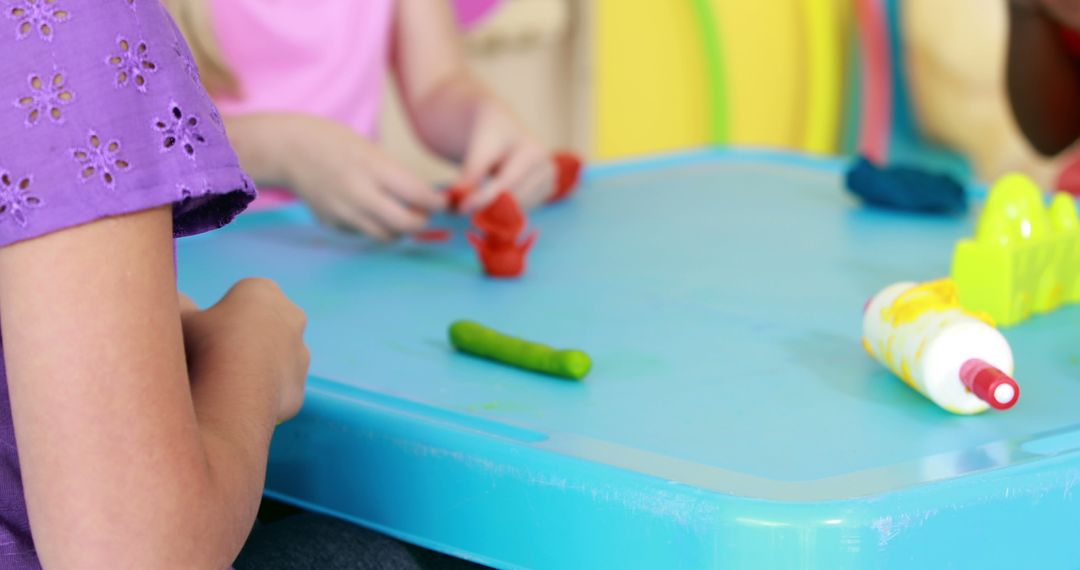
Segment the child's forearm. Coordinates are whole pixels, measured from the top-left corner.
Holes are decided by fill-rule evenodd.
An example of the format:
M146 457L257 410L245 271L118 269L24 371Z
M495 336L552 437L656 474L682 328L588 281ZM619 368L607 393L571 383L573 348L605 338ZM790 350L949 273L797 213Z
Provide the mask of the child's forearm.
M242 167L259 187L277 187L288 186L288 167L290 156L285 149L286 130L297 118L287 114L254 114L224 117L229 139Z
M399 0L396 4L396 14L391 62L406 111L415 130L426 146L447 159L460 161L464 158L469 138L478 117L484 109L492 105L501 105L496 97L469 72L465 51L449 2L442 0Z
M0 249L0 302L3 306L4 353L27 504L37 549L46 567L221 568L238 552L254 517L262 484L258 481L275 411L257 396L242 404L250 415L235 420L244 425L232 437L192 406L193 383L202 408L206 385L241 385L245 376L224 376L230 370L193 357L190 377L185 365L185 343L176 301L171 207L90 223ZM258 371L261 360L237 357Z
M448 76L407 107L411 121L424 144L444 158L457 162L464 159L477 116L486 105L504 105L492 92L465 69Z
M223 352L218 355L208 355L191 364L192 397L208 469L208 502L219 507L214 523L218 528L216 540L221 551L236 551L245 540L255 518L263 488L270 441L273 430L278 396L265 388L267 383L246 379L259 371L258 363L237 354L227 354Z
M1007 88L1010 102L1019 127L1037 151L1046 155L1057 154L1073 143L1080 135L1080 69L1067 52L1054 22L1038 7L1014 2L1009 5L1009 28L1007 70Z

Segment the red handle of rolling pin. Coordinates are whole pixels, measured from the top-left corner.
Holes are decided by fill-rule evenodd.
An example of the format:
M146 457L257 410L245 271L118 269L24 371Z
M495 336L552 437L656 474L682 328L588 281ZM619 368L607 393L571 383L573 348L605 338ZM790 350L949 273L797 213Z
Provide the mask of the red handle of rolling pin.
M960 381L973 393L996 409L1003 410L1013 407L1018 400L1021 391L1016 381L1002 371L980 359L972 359L965 362L960 368Z

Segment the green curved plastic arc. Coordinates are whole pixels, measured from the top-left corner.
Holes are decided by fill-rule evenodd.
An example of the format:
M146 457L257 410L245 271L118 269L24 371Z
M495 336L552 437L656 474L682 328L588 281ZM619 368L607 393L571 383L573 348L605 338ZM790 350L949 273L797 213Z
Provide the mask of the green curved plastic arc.
M472 321L461 320L453 323L448 331L451 344L460 351L513 366L555 376L580 380L587 375L591 367L591 358L582 351L555 349L549 346L509 336Z
M708 83L710 91L710 130L713 144L725 144L729 142L729 102L727 97L726 76L721 40L711 0L691 0L700 24L705 51Z

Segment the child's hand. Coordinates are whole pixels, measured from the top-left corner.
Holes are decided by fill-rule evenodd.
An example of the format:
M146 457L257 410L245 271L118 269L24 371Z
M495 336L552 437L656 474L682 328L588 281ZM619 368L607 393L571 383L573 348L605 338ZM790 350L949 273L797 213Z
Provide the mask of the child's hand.
M212 366L220 359L238 359L246 353L245 362L258 362L262 366L251 375L268 383L260 389L276 392L280 396L276 418L279 423L295 417L303 403L305 383L311 356L303 338L306 321L305 313L289 300L273 282L265 279L246 279L239 282L214 306L201 311L184 295L179 296L185 343L189 366L193 371L200 366Z
M462 175L457 186L474 189L462 203L461 208L462 213L472 213L488 205L503 191L510 190L523 208L530 209L546 201L555 191L556 172L551 159L551 151L534 137L509 110L496 100L488 100L480 109L472 129Z
M1042 10L1053 19L1059 23L1074 29L1080 30L1080 0L1010 0L1010 4L1014 7L1030 10Z
M1080 30L1080 0L1010 0L1009 5L1009 18L1006 69L1006 84L1009 103L1021 132L1036 151L1048 157L1057 155L1074 144L1080 136L1080 81L1072 39L1062 32L1068 30Z
M387 241L421 230L427 225L428 214L445 208L446 200L443 195L387 156L382 151L347 128L332 121L305 115L276 115L263 118L277 123L272 135L281 137L280 159L283 179L316 213L324 223L341 229L359 231L378 240Z
M1062 24L1074 29L1080 30L1080 0L1041 0L1042 7L1054 18Z

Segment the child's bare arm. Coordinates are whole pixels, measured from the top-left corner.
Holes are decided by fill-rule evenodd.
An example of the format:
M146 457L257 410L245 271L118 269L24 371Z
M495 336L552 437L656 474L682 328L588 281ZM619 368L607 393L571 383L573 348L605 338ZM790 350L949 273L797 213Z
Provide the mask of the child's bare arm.
M1080 18L1064 19L1071 15L1080 15L1080 10L1069 10L1067 4L1074 0L1011 0L1009 7L1009 29L1007 71L1007 89L1013 111L1021 130L1036 150L1045 155L1054 155L1065 149L1080 137L1080 67L1067 51L1059 32L1059 22L1069 23Z
M296 412L299 397L284 376L297 375L307 356L299 342L297 318L269 287L255 282L240 286L211 311L181 313L173 270L171 212L167 207L78 226L0 249L0 313L12 410L29 513L37 551L46 568L222 568L231 563L251 528L262 487L269 440L275 420ZM242 298L265 305L240 321Z
M393 68L406 108L421 138L433 150L450 159L463 160L467 149L467 138L479 106L489 95L483 85L473 77L467 66L463 46L450 9L445 0L405 0L398 3L393 34L392 57Z
M407 112L415 129L427 146L446 158L464 163L460 184L474 188L490 174L492 179L472 193L463 204L464 212L474 211L489 203L503 190L512 190L524 207L531 207L540 203L554 192L554 171L550 161L550 149L536 139L507 105L469 71L457 26L447 0L398 0L392 51L392 64Z

